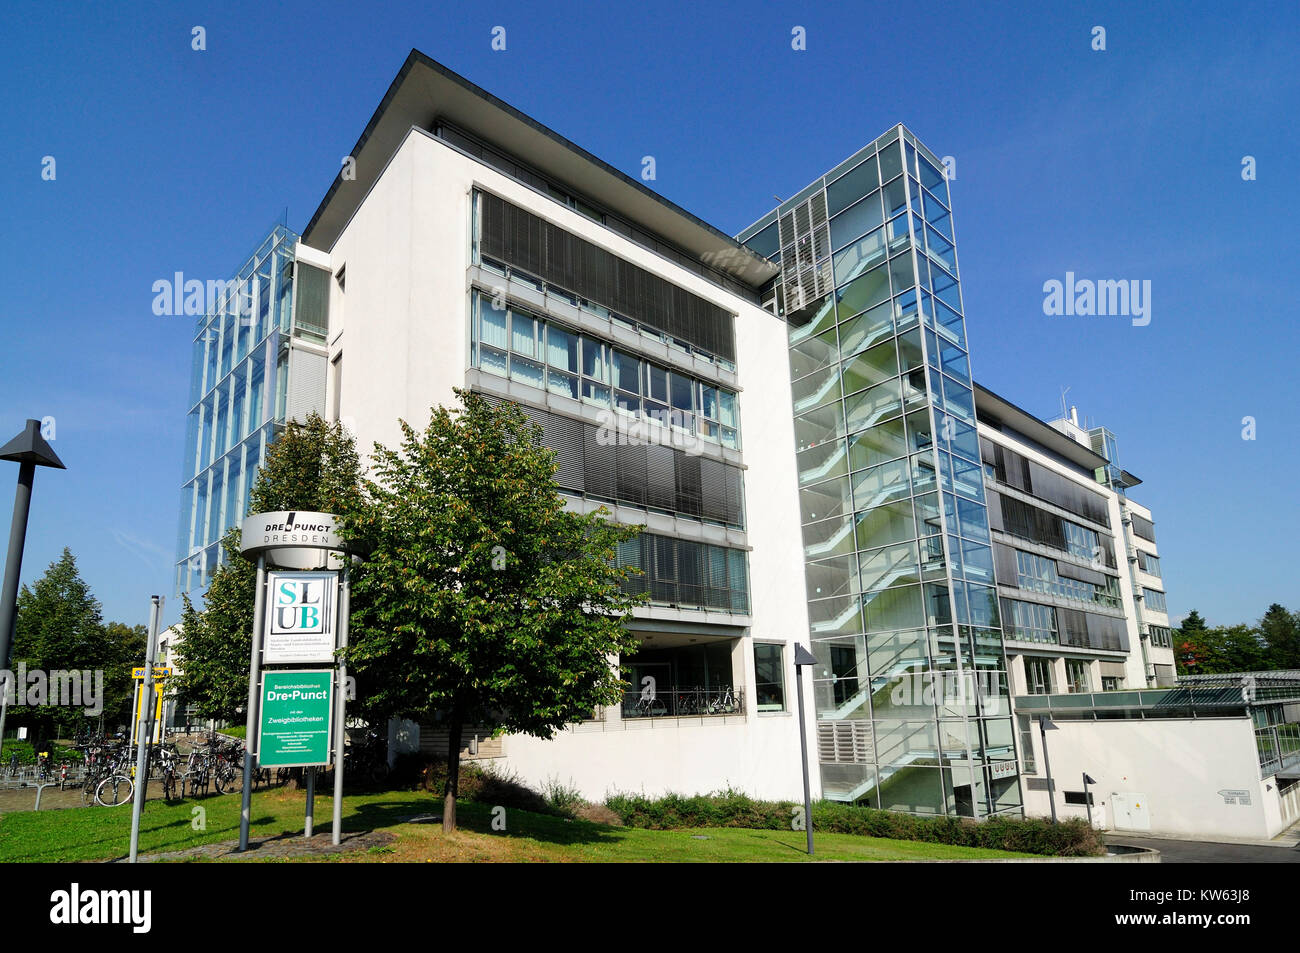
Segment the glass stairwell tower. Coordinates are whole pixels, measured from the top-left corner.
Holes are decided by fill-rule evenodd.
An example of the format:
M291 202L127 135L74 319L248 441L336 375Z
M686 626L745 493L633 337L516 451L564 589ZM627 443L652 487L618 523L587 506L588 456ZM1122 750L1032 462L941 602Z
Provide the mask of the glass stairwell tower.
M765 298L787 321L808 607L813 647L818 751L824 796L899 811L979 817L1021 811L1021 799L949 195L943 163L900 124L741 233L740 240L782 267Z

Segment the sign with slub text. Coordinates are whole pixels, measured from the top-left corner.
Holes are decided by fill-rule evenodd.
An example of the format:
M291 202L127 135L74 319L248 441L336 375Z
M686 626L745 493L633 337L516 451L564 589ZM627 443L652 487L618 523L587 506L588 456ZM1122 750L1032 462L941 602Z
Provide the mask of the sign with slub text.
M257 759L261 767L296 767L325 765L329 763L332 735L332 703L333 673L327 670L265 672L262 680Z
M333 662L336 644L336 612L337 572L273 572L268 574L263 660L265 664Z

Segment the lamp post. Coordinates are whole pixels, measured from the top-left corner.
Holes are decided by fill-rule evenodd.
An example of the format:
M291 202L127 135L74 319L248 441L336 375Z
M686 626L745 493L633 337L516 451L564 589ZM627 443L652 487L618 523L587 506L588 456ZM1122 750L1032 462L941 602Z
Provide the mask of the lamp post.
M35 470L36 466L67 469L40 432L40 421L28 418L24 431L0 448L0 460L12 460L20 464L3 585L0 591L0 668L8 672L16 619L16 601ZM3 750L4 724L7 713L8 685L2 683L10 677L6 674L0 681L0 754Z
M1091 809L1092 803L1089 791L1089 785L1098 783L1085 772L1082 775L1084 800L1087 812L1087 818L1089 826L1092 827L1092 814Z
M1047 715L1041 715L1039 719L1040 732L1042 740L1044 761L1046 774L1047 788L1052 821L1055 825L1058 821L1054 796L1054 784L1051 774L1046 732L1050 730L1059 730Z
M807 851L810 856L814 854L813 833L810 798L810 785L805 722L803 682L803 669L816 663L815 657L800 644L796 643L794 650L794 663L796 670L797 702L798 710L800 750L801 754L804 806L804 818L807 840Z

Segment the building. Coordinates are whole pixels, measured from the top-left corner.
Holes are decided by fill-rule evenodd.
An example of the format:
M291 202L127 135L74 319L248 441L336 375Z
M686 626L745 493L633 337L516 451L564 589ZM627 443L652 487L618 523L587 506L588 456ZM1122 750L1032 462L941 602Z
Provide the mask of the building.
M732 238L419 53L412 51L302 235L276 231L244 269L280 307L245 336L230 308L217 307L199 323L177 586L192 589L219 557L216 541L242 515L253 464L283 421L316 406L351 429L361 447L400 442L399 418L418 427L460 387L522 406L557 455L557 483L570 506L644 528L618 557L641 568L651 603L628 620L641 648L619 662L632 687L625 700L546 742L524 737L474 738L465 755L499 761L537 785L554 778L596 798L616 790L698 792L732 786L761 797L799 797L792 645L810 641L817 661L808 703L815 795L919 813L983 816L1024 811L1020 769L1035 770L1014 700L1064 690L1140 689L1173 677L1151 514L1124 495L1138 481L1118 466L1114 436L1067 420L1046 424L972 380L947 179L940 159L900 124ZM435 724L394 726L394 741L433 753L447 742Z
M1026 731L1023 748L1027 814L1050 814L1046 778L1048 760L1056 790L1056 807L1060 816L1085 816L1090 808L1095 825L1119 831L1146 832L1209 839L1263 840L1274 837L1300 819L1300 671L1183 677L1177 686L1076 694L1042 694L1016 698L1017 713L1026 720L1047 716L1053 729ZM1089 789L1084 791L1083 775L1090 777Z
M193 341L191 383L182 469L182 484L175 572L177 593L205 589L211 572L226 558L219 544L225 532L245 516L248 492L268 447L288 420L323 408L325 330L321 299L326 290L326 274L297 264L298 235L278 223L228 281L202 283L192 279L198 314Z

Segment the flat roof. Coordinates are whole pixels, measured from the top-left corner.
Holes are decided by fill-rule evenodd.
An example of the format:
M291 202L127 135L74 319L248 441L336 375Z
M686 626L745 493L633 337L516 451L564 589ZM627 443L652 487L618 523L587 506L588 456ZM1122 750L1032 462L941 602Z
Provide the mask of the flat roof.
M355 160L355 179L343 180L341 169L303 233L304 243L329 251L413 125L429 131L437 118L461 128L551 178L707 263L711 267L757 289L780 270L730 237L540 123L413 48L351 152Z
M1081 468L1090 471L1107 465L1109 461L1102 455L1078 443L1032 414L975 382L974 387L977 416L982 421L991 419L1003 423Z

